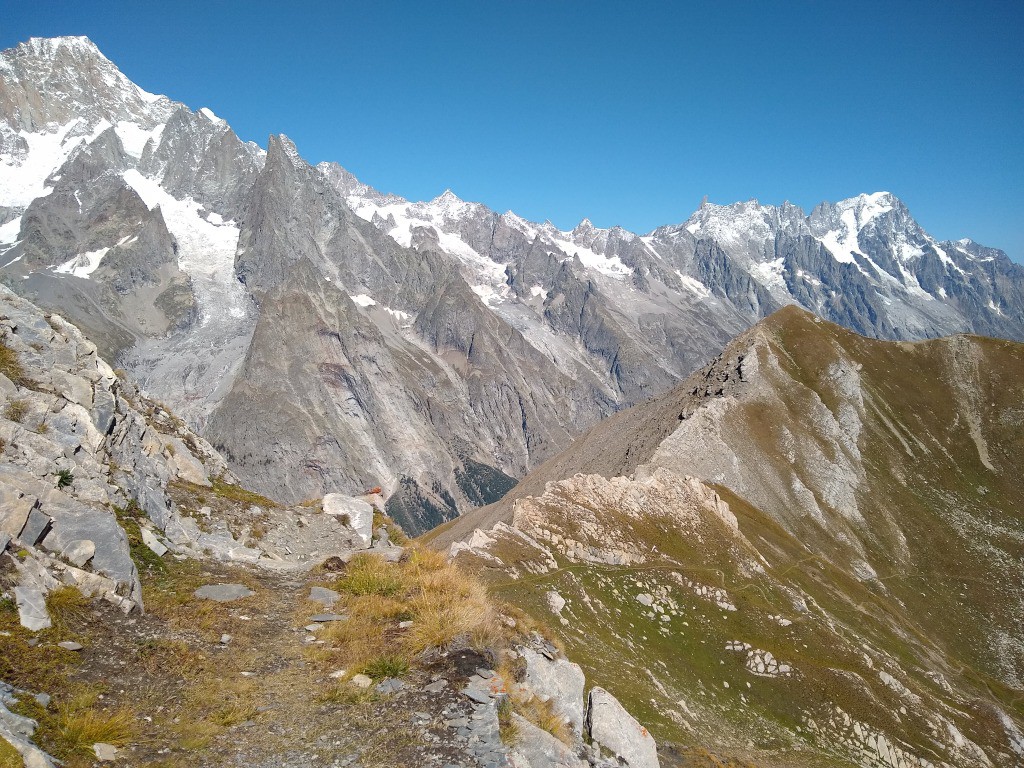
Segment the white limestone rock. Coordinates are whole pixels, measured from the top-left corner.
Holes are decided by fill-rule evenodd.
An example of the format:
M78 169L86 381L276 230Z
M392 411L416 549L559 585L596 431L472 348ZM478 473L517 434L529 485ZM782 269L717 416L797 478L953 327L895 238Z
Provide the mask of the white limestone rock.
M629 768L660 768L656 744L649 732L622 707L615 697L600 687L595 687L590 692L587 716L588 731L593 742L602 748L610 751L623 760Z
M323 507L324 513L338 518L347 517L349 526L357 533L361 540L364 548L369 548L372 540L373 508L370 504L364 501L337 493L331 493L323 496Z

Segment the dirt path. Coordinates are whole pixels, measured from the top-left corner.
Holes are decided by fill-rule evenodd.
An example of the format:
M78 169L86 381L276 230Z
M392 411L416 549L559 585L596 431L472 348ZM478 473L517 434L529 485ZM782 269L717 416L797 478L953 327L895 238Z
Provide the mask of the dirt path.
M307 599L315 577L285 576L210 563L186 564L172 582L156 582L149 591L150 609L146 615L125 617L109 606L93 606L74 634L85 647L71 688L93 691L104 711L131 711L138 729L120 750L115 765L179 768L201 766L273 768L345 766L476 765L448 723L472 716L472 704L459 693L463 681L486 661L470 652L440 658L403 676L397 692L383 693L332 678L333 667L326 644L305 628L311 616L327 609ZM253 594L223 603L193 597L197 585L243 583ZM68 766L91 764L71 759Z

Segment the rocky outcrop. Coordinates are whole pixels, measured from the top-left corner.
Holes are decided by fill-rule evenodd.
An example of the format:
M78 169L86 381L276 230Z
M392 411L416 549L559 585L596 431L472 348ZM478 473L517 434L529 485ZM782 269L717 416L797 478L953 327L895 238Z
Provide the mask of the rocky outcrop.
M329 555L344 556L372 545L373 508L366 501L334 497L324 505L334 512L343 507L349 515L344 521L317 508L302 510L277 509L269 500L265 510L247 500L260 498L238 490L223 458L167 409L146 397L134 384L115 375L80 331L57 314L48 315L0 286L0 348L6 373L0 376L0 554L7 550L18 580L13 592L24 626L34 631L50 626L45 595L59 586L70 586L114 604L126 612L142 608L142 592L125 525L139 526L140 544L161 555L172 549L177 554L251 563L276 570L307 569ZM395 558L402 550L383 541L379 551ZM216 511L195 500L213 494Z
M582 734L584 722L584 696L585 678L582 669L576 664L564 658L550 659L539 652L525 647L521 653L526 666L525 681L538 695L544 696L557 702L558 708L557 712L563 716L578 736Z

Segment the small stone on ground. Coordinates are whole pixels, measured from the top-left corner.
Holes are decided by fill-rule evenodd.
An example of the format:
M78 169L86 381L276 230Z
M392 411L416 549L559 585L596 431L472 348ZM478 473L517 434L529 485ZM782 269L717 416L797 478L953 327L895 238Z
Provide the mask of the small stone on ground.
M195 596L201 598L207 599L219 602L228 602L250 596L254 594L252 590L241 584L213 584L201 587L194 592Z

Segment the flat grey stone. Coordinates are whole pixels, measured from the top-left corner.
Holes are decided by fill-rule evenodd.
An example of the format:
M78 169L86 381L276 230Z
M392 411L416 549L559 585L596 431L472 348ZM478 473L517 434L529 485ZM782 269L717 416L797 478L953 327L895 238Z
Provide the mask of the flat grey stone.
M440 679L424 687L424 692L435 693L440 693L447 687L448 681L444 679Z
M2 553L7 547L11 540L11 535L5 532L0 532L0 553Z
M65 650L72 651L79 651L83 650L83 646L77 642L71 641L62 641L57 644L57 646Z
M45 593L39 585L30 582L21 584L14 589L16 603L19 613L19 620L22 626L32 631L37 631L49 628L52 624L45 604Z
M202 586L193 593L198 597L219 602L228 602L243 598L254 594L254 592L241 584L215 584Z
M401 690L405 687L405 683L397 678L388 678L376 685L375 689L378 693L387 694L395 693Z
M326 608L331 608L337 601L340 597L339 593L333 590L323 587L315 586L310 589L309 600L323 604Z
M491 697L488 691L480 687L474 686L468 686L463 690L463 694L474 701L483 704L487 704L491 702Z
M101 762L109 762L113 761L117 758L118 750L115 746L104 743L97 743L92 747L97 759Z
M52 523L51 518L41 512L37 509L33 509L29 514L26 522L18 537L25 546L35 546L44 536L48 531Z
M152 531L147 528L143 527L140 530L143 543L152 551L161 557L169 550L167 548Z

